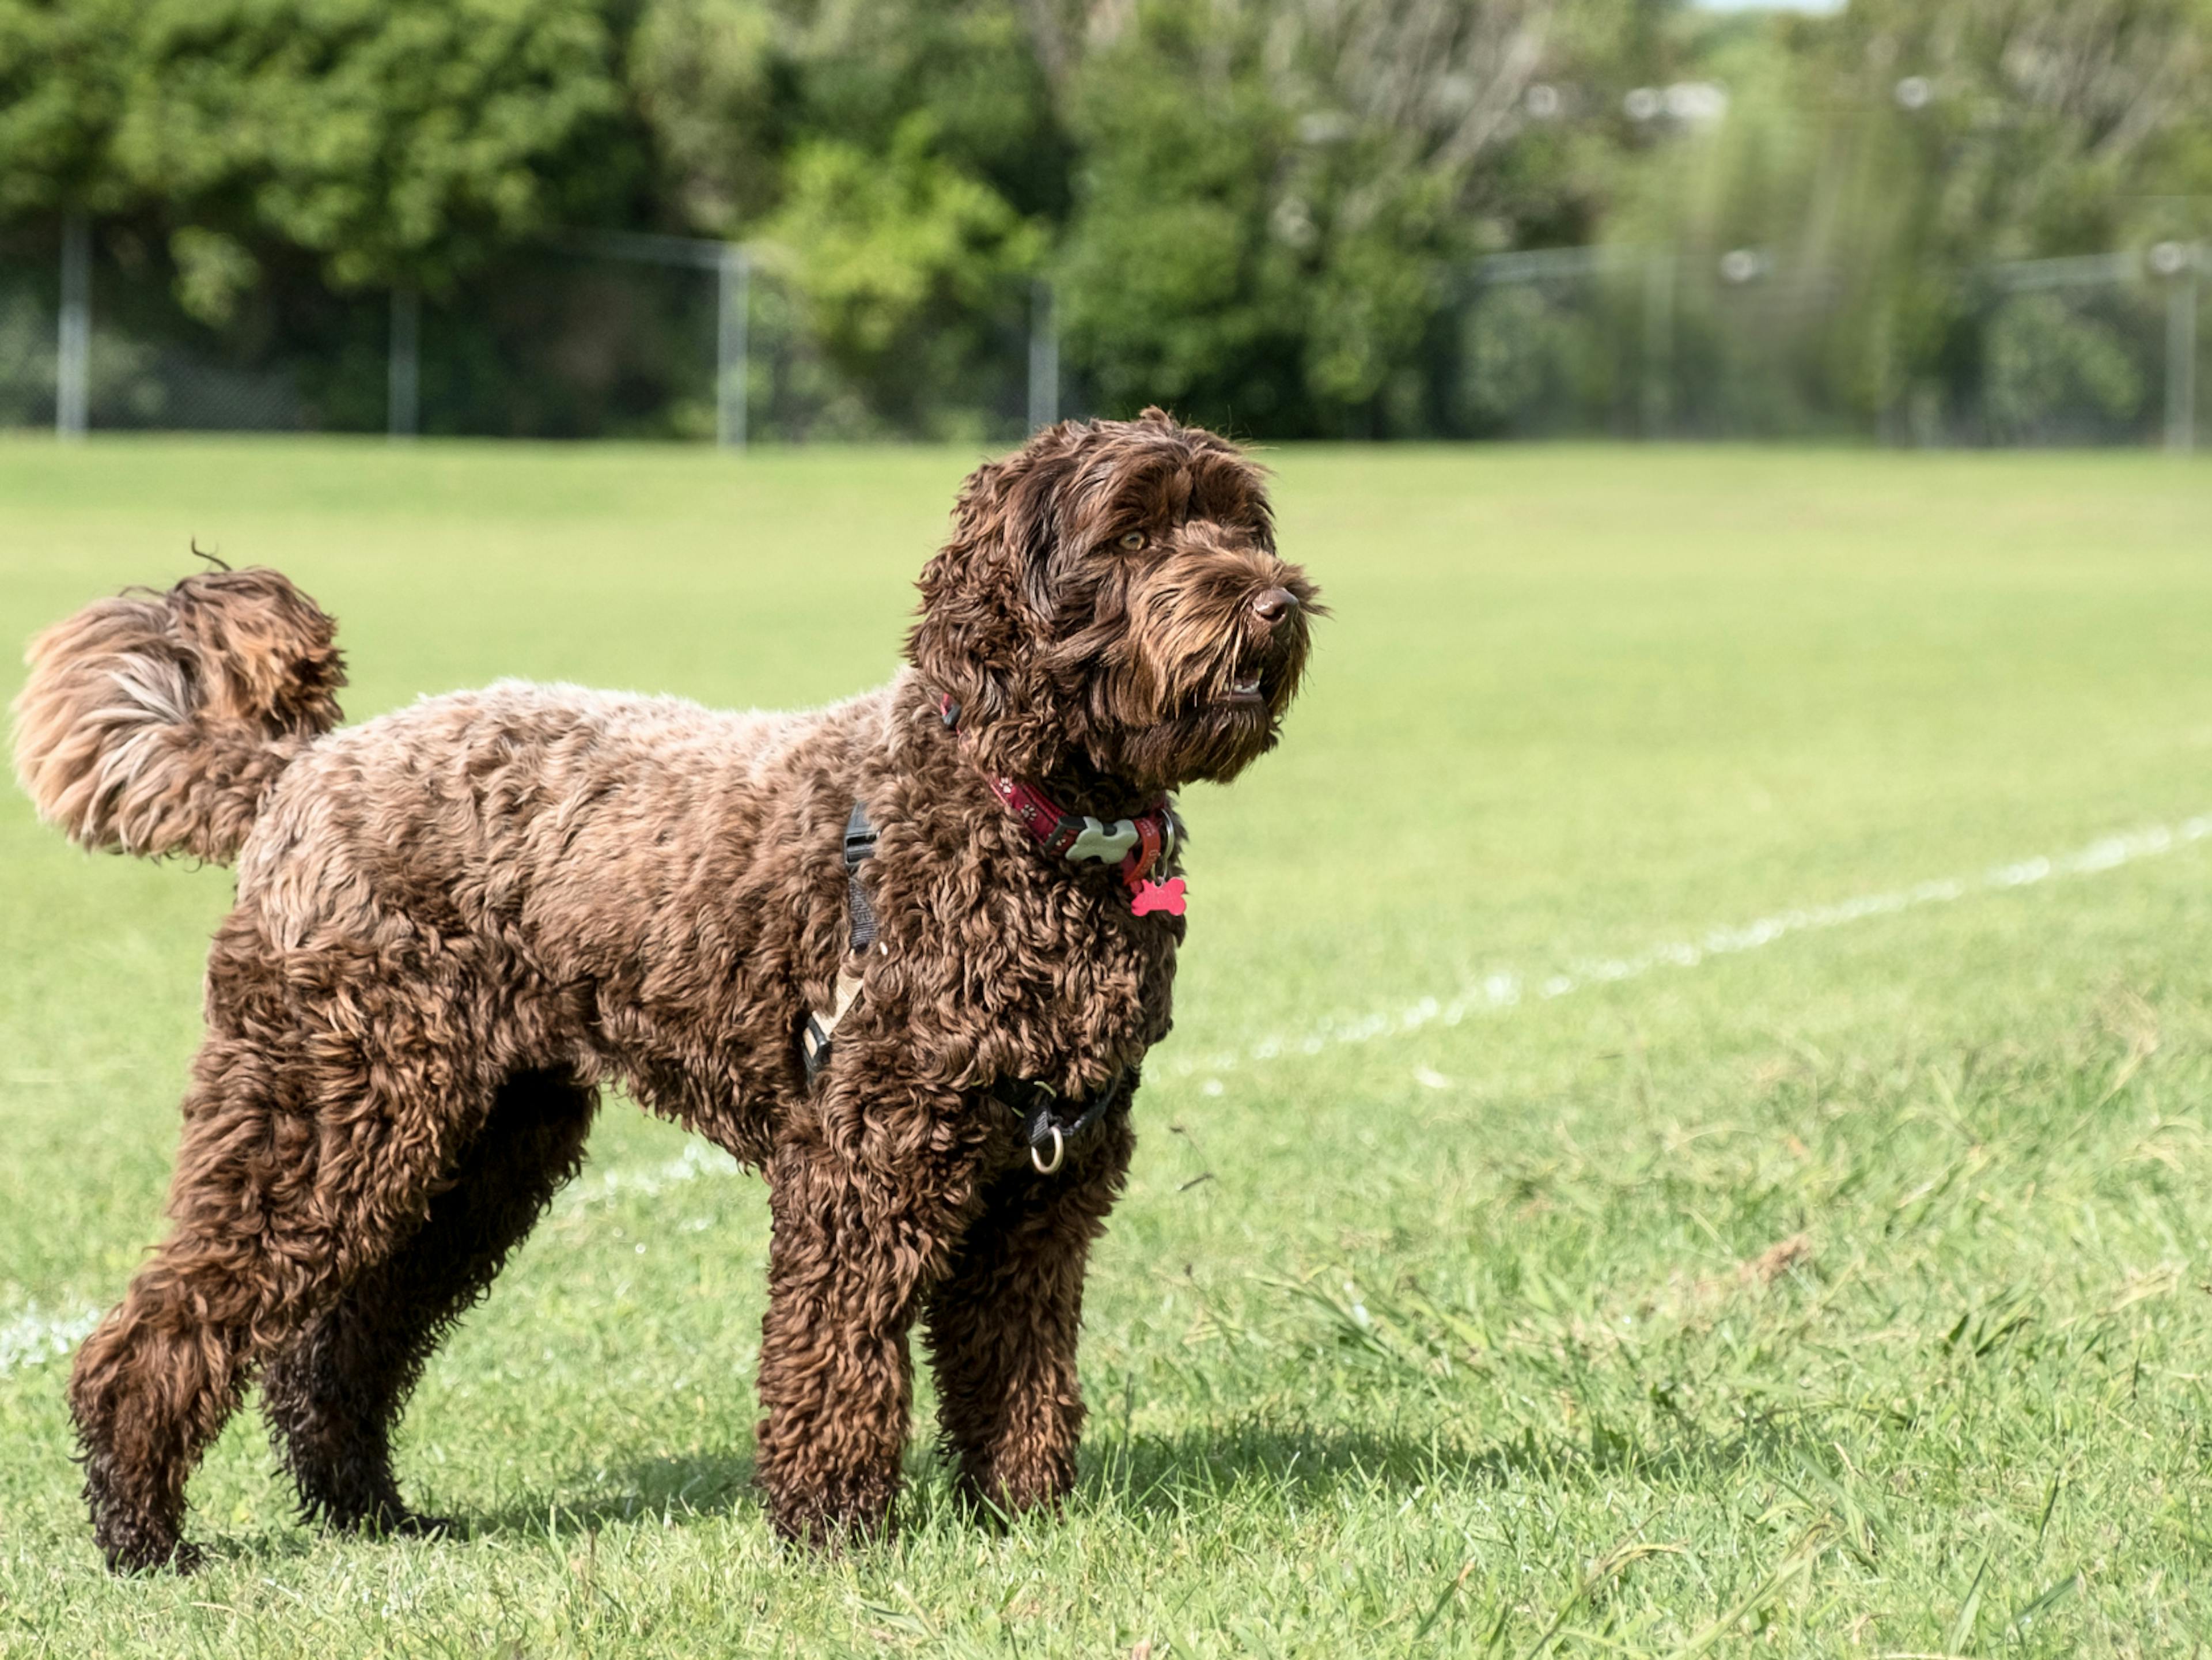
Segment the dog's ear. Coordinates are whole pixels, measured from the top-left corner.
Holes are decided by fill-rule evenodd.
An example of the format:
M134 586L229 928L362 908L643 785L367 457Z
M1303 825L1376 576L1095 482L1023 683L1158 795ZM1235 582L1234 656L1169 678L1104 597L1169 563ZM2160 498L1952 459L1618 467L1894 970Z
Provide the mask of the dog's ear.
M1163 408L1156 404L1147 406L1138 417L1139 423L1170 427L1175 427L1178 424L1174 417Z
M1051 561L1060 534L1061 488L1073 473L1073 446L1066 431L1054 428L1010 458L980 467L964 483L956 507L951 537L925 568L918 584L921 597L919 617L907 638L907 656L934 689L953 698L979 722L1000 719L1028 700L1018 692L1042 624L1052 617Z

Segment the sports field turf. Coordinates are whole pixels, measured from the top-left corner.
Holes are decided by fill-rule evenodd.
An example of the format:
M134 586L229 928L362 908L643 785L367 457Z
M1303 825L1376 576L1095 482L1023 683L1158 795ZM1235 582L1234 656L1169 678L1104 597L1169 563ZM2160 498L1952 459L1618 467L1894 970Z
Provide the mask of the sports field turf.
M263 1657L812 1654L2189 1654L2212 1620L2212 468L2151 456L1497 449L1291 451L1274 456L1283 538L1336 607L1284 747L1232 789L1190 792L1192 921L1171 1039L1139 1098L1137 1168L1091 1274L1084 1371L1093 1417L1067 1513L990 1529L960 1516L919 1432L896 1543L829 1562L780 1552L749 1485L766 1211L757 1181L618 1101L604 1113L590 1168L429 1371L403 1437L402 1480L416 1502L473 1523L465 1542L336 1543L297 1527L256 1416L241 1414L194 1485L191 1529L214 1558L199 1578L114 1582L98 1567L76 1498L58 1357L154 1238L209 935L228 875L77 854L7 793L0 820L0 1654ZM824 701L888 673L917 570L969 455L102 441L74 450L0 442L0 642L14 642L97 593L188 569L187 542L289 570L341 617L356 717L503 673L577 679L745 705Z

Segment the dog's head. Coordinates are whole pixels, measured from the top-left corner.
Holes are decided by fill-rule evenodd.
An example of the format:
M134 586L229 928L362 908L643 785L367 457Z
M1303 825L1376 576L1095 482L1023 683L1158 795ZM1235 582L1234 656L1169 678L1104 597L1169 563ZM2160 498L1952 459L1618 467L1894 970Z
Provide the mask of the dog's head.
M1279 558L1261 472L1227 441L1150 409L1136 422L1068 423L1045 430L1014 455L976 470L961 491L951 538L922 573L921 615L908 640L908 657L932 688L961 705L961 724L988 767L1013 777L1042 778L1073 767L1150 794L1200 780L1227 781L1273 745L1305 665L1317 593L1299 569Z

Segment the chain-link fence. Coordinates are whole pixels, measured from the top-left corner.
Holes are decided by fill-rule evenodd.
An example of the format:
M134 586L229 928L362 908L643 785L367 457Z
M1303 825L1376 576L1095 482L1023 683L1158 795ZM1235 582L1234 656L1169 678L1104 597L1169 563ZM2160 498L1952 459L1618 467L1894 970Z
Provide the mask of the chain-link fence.
M1472 266L1455 300L1445 408L1454 429L1464 436L1610 435L1673 438L1875 436L1888 442L1928 445L2149 444L2191 448L2203 414L2202 312L2212 266L2205 245L2165 243L2141 252L1988 265L1960 287L1929 329L1939 339L1912 371L1900 370L1895 320L1851 292L1844 272L1784 262L1751 247L1707 258L1633 246L1567 249L1498 255Z
M239 295L196 296L161 246L79 221L58 231L0 236L0 426L91 429L368 431L548 438L640 438L746 443L898 437L1005 443L1058 415L1089 413L1079 374L1063 378L1048 290L1012 282L886 339L825 325L774 265L735 245L661 236L581 233L519 253L447 294L335 294L305 271L276 272ZM1715 257L1628 246L1495 255L1461 271L1431 340L1428 429L1459 437L1868 438L1899 444L2192 444L2203 412L2201 312L2212 270L2206 245L2167 243L2141 252L1988 265L1959 285L1941 313L1938 350L1900 350L1895 321L1839 273L1741 248Z
M317 287L286 289L286 303L248 301L214 324L192 315L179 301L175 272L164 257L127 232L97 237L79 220L56 236L0 236L0 422L10 425L57 424L60 429L275 430L380 429L386 421L382 386L386 344L379 309L369 301L331 295Z
M58 299L54 271L21 263L0 262L0 427L25 428L57 424Z
M2202 248L2172 243L2158 245L2141 258L2124 254L2026 262L1993 268L1984 334L1982 414L1986 438L1992 442L2142 442L2160 435L2171 449L2192 448L2198 410L2198 318L2206 263Z
M0 235L0 426L103 429L297 430L546 438L635 438L743 443L902 438L1008 442L1063 412L1048 291L1024 281L966 300L956 313L885 339L843 339L813 328L793 286L742 246L665 236L579 233L511 256L447 293L338 294L295 271L198 307L166 250L123 230L77 222L46 234Z

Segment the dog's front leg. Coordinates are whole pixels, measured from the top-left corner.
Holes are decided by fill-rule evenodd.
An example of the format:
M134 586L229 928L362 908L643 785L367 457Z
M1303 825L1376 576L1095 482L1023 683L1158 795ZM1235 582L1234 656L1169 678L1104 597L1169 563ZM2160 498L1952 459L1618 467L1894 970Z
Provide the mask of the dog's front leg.
M826 1547L884 1534L897 1488L909 1417L911 1380L907 1335L926 1280L941 1269L970 1209L976 1184L973 1158L899 1158L886 1169L857 1146L835 1146L811 1123L793 1128L778 1144L769 1169L772 1222L768 1304L759 1371L758 1473L773 1523L784 1537Z
M991 1185L947 1272L927 1294L925 1336L939 1395L939 1424L946 1449L959 1460L961 1489L970 1498L1009 1511L1059 1500L1072 1489L1084 1410L1077 1377L1077 1347L1087 1253L1122 1186L1134 1140L1129 1119L1121 1114L1099 1125L1091 1145L1069 1152L1065 1167L1051 1177L1037 1174L1026 1161Z

